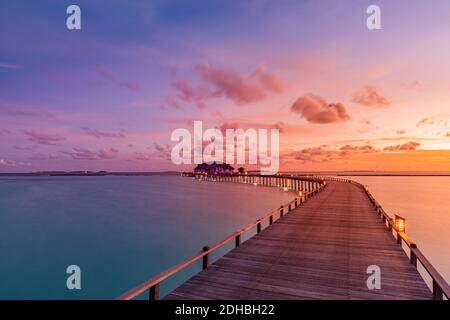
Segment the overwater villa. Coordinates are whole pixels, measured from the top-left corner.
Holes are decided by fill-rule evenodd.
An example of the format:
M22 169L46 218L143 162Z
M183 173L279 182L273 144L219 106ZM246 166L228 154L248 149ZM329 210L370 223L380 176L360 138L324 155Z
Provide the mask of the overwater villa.
M204 163L197 165L197 166L194 170L194 172L200 173L217 174L229 174L233 173L234 169L230 164L224 163L213 162L211 163Z

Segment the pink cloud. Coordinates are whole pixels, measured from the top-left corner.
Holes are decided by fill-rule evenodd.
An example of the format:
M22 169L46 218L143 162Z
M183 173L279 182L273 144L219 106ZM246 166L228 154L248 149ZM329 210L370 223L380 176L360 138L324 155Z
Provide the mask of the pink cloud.
M410 142L398 145L390 146L384 148L383 150L388 151L405 151L416 150L420 145L420 143L412 141L410 141Z
M88 135L99 139L102 138L125 138L125 134L122 132L114 133L116 132L111 132L101 131L96 129L92 129L87 127L83 127L85 128L82 128Z
M200 63L195 68L195 74L198 80L198 85L194 87L192 84L185 80L176 81L173 85L174 92L166 97L163 106L179 108L186 104L192 104L200 108L204 108L207 102L211 99L220 97L228 99L240 105L247 104L265 99L269 93L279 93L283 91L284 87L283 83L276 75L269 73L264 65L260 65L249 75L245 75L241 74L235 70L218 67L213 66L207 63Z
M403 84L403 87L406 89L416 91L422 91L424 90L424 86L418 80L414 80L407 83Z
M300 116L309 122L314 123L324 124L347 121L351 119L347 113L346 109L344 105L340 103L327 103L325 99L321 97L312 94L308 94L297 99L290 108L292 112L300 114Z
M97 72L102 78L108 82L124 88L128 90L136 93L141 92L142 88L141 87L138 83L120 80L108 69L104 68L98 68Z
M366 86L357 92L353 94L352 102L360 104L367 107L380 108L388 107L390 105L390 101L385 97L381 95L378 91L378 89L372 86Z
M14 167L23 166L27 166L31 165L29 163L25 163L12 160L5 159L1 159L0 157L0 166Z
M39 144L50 145L57 145L57 143L66 140L66 138L61 136L57 134L52 134L43 132L39 132L32 130L25 130L24 132L27 137L28 135L28 139Z

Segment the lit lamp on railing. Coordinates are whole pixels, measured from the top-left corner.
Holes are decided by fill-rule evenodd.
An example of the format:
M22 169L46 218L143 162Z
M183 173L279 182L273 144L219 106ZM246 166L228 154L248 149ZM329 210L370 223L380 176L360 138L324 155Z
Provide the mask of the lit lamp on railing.
M406 219L400 216L396 215L395 216L395 229L399 232L405 232L406 223Z
M303 196L303 192L301 191L300 190L298 194L300 198Z
M367 190L369 189L367 185L364 186L365 191L369 191Z

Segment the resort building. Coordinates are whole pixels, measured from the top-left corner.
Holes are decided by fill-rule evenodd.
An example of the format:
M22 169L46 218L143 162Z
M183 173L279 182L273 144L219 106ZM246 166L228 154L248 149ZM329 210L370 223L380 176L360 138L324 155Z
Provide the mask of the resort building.
M204 163L197 165L197 166L194 170L194 172L200 173L217 174L229 174L233 173L234 169L231 165L225 163L221 163L214 162L210 163Z

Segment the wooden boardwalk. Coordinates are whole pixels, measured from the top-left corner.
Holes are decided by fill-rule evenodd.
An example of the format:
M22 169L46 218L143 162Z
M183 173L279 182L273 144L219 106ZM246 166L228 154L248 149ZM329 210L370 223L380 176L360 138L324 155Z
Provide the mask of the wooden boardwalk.
M278 220L271 226L234 249L189 280L165 297L165 299L358 299L432 299L432 294L421 277L404 252L382 222L362 188L350 183L330 181L323 191ZM381 289L368 290L366 283L369 276L366 272L369 265L378 265L381 270Z

